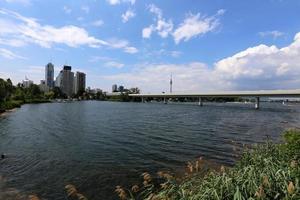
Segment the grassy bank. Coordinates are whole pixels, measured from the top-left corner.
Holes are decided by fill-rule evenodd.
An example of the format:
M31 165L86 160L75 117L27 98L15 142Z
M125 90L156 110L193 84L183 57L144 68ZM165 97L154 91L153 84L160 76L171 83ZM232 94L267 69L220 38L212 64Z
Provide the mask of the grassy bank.
M299 165L300 157L300 132L296 130L289 130L283 134L284 143L280 144L275 144L269 143L256 146L244 152L239 162L232 168L226 168L222 166L219 170L203 170L204 164L202 159L189 163L188 168L189 174L180 180L166 173L158 172L159 179L147 173L142 174L143 183L135 186L127 190L117 185L116 191L121 199L129 199L136 200L140 199L157 200L219 200L232 199L237 200L272 199L300 199L300 169Z
M7 112L5 111L11 110L15 108L19 108L24 104L33 104L42 103L46 103L50 102L49 100L41 99L25 99L27 100L22 101L24 100L11 100L0 103L0 113Z

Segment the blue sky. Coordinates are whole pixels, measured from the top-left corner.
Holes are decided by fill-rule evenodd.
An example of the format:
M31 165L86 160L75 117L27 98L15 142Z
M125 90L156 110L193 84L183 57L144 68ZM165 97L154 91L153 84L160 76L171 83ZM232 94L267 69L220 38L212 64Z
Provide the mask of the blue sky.
M122 84L126 87L139 87L145 92L154 92L167 91L170 74L173 75L174 91L252 90L267 89L291 89L300 88L300 20L300 1L294 0L253 0L249 1L229 0L158 0L154 1L130 0L85 0L79 1L53 0L49 1L39 0L0 0L0 78L11 77L14 83L20 82L26 76L37 83L44 78L44 67L50 60L55 66L55 75L65 63L71 65L75 71L84 71L87 75L87 85L96 88L110 90L112 84Z

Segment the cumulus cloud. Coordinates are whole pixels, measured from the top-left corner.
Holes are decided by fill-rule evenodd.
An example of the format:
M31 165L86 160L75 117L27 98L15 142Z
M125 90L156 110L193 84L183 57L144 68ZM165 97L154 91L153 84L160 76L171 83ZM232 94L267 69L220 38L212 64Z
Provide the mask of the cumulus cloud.
M246 49L236 54L218 61L211 66L200 62L194 62L181 64L159 63L148 63L136 65L136 67L127 73L105 76L102 78L113 82L120 81L129 86L139 86L145 92L157 92L168 91L170 74L173 74L173 90L177 92L198 92L227 90L256 90L279 89L300 89L300 31L295 37L293 42L290 45L280 48L273 45L269 46L263 44Z
M130 87L137 86L141 88L145 92L159 92L168 91L169 87L169 80L170 74L173 74L173 87L175 92L200 91L207 90L207 88L216 86L218 81L213 79L215 78L211 76L211 72L205 64L197 62L193 63L183 64L142 64L138 66L135 70L129 73L123 73L115 75L104 76L103 78L107 80L115 82L118 81L124 83ZM207 78L205 80L198 77L200 75Z
M219 10L216 15L209 17L203 16L202 17L200 13L195 14L197 15L189 14L185 19L174 32L173 35L176 44L180 43L180 41L187 41L196 36L205 34L214 30L220 25L218 16L222 15L226 12L223 10Z
M134 47L125 47L124 50L125 52L130 54L134 54L138 52L138 49Z
M150 38L153 32L157 32L157 34L163 38L165 38L172 35L176 44L180 43L182 41L187 41L194 37L199 35L203 35L207 33L215 30L220 24L219 20L219 16L223 15L226 11L223 9L218 10L216 14L212 16L206 17L208 16L203 16L199 13L194 15L190 13L186 17L182 23L173 31L174 25L171 19L166 20L163 16L162 10L153 4L148 5L148 10L155 15L154 19L155 23L150 25L142 30L142 38Z
M262 37L272 37L273 39L277 39L279 37L284 36L284 33L276 30L272 31L269 31L259 32L259 35Z
M142 37L145 38L150 38L153 30L154 30L154 29L153 25L150 25L150 26L143 29L142 32Z
M108 61L110 62L106 62L104 65L108 67L117 68L119 69L124 67L124 65L125 64L114 61Z
M148 10L152 13L155 14L155 24L151 24L150 26L146 27L142 30L142 34L143 38L150 38L153 32L157 32L157 34L163 38L165 38L169 36L172 33L173 29L173 23L171 19L167 20L163 18L163 15L162 10L153 4L152 4L148 6Z
M9 50L2 48L0 48L0 56L1 56L8 59L26 59L25 57L18 55L14 53Z
M124 49L124 52L132 54L134 54L138 52L138 49L132 46L130 46L128 41L126 40L122 40L114 38L112 38L108 40L108 43L111 48Z
M132 18L136 16L135 12L129 9L130 10L128 10L123 14L121 15L122 19L122 22L125 23L127 22Z
M138 52L136 48L129 45L129 42L125 40L112 41L105 41L94 37L90 35L85 29L72 25L68 25L60 27L56 27L49 25L41 25L36 19L32 18L28 18L21 15L15 12L7 10L0 9L0 14L7 18L0 19L0 34L1 38L0 43L13 46L18 46L25 45L29 43L33 43L45 48L50 48L56 44L64 44L70 47L77 47L85 45L94 48L98 48L102 46L118 49L122 49L126 52L132 53L134 48Z
M117 5L123 3L131 3L129 4L134 5L136 1L137 0L105 0L111 5Z

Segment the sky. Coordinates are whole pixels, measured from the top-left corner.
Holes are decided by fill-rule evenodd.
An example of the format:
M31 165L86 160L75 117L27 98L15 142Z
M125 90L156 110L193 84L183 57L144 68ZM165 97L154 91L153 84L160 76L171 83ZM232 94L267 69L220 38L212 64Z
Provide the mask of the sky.
M241 90L300 89L300 0L294 0L184 0L62 0L0 0L0 78L11 78L14 84L20 82L27 77L37 83L44 78L44 67L49 61L55 65L55 77L65 64L72 66L72 70L85 72L87 77L87 86L110 91L112 84L123 85L128 88L133 87L139 87L144 93L169 91L169 76L173 76L173 92L195 92Z

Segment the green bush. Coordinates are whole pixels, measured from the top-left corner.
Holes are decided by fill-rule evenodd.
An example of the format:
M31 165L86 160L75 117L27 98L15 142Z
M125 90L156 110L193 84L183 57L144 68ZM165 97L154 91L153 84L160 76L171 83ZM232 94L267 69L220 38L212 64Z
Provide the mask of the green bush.
M20 106L24 103L22 101L12 100L10 101L6 101L2 103L0 107L4 110L2 111L8 110L19 107L22 107Z
M268 143L256 146L251 149L244 152L239 162L232 168L225 169L222 165L221 170L211 170L205 174L197 172L190 174L180 181L174 178L167 178L161 186L150 183L148 187L143 187L140 192L136 194L132 191L128 190L128 195L119 196L124 199L181 200L221 200L226 199L241 200L268 199L272 200L279 199L300 199L300 187L299 183L300 175L299 159L300 151L300 132L297 130L289 130L282 135L286 143L280 144L276 144ZM197 166L189 166L192 171L200 167L198 161L196 161Z

